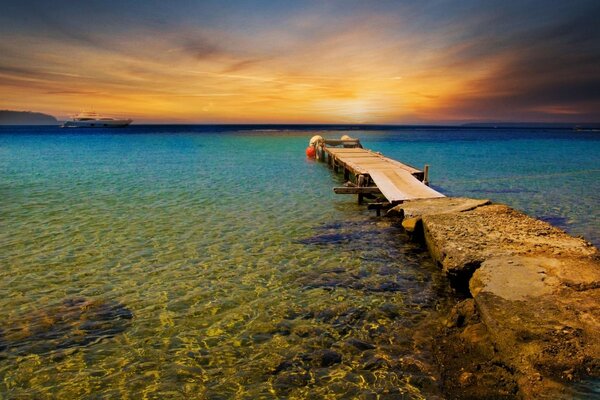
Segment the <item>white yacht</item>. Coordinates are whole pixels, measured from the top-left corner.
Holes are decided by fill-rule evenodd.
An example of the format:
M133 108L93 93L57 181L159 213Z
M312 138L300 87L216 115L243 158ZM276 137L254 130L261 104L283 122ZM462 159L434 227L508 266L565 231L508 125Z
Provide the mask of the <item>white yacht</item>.
M109 117L104 117L94 112L85 112L73 116L72 119L65 122L61 127L68 128L106 128L125 127L132 123L132 119L117 119Z

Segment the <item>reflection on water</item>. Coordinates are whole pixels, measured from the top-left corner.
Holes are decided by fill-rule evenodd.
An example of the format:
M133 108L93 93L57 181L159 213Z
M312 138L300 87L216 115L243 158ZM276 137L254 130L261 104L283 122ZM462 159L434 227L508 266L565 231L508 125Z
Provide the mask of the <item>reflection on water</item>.
M452 300L445 280L423 250L406 240L399 228L355 205L355 198L334 195L330 188L340 182L326 167L306 160L303 152L311 132L263 133L217 133L205 132L151 133L144 127L128 135L105 132L81 135L31 130L19 135L0 134L0 222L0 329L0 393L7 398L196 398L200 399L313 398L435 398L439 395L430 347L437 316ZM377 134L369 134L374 144L380 143Z

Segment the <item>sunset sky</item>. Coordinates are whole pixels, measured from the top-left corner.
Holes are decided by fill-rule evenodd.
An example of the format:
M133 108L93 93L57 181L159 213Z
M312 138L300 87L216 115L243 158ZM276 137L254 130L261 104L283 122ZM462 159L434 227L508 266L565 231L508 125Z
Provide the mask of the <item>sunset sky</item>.
M42 111L63 119L79 111L93 110L103 114L132 117L137 123L374 123L378 124L459 123L478 121L600 122L600 1L483 1L152 1L23 1L1 0L0 5L0 109Z

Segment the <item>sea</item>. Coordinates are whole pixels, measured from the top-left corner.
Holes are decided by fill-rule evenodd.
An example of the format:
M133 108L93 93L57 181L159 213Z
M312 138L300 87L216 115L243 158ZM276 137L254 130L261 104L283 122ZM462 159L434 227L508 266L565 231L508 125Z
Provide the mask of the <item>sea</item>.
M335 139L345 134L358 138L366 147L419 168L429 164L431 186L446 195L484 198L510 205L600 246L600 132L566 129L325 126L233 126L134 125L123 129L68 130L55 127L0 127L0 399L56 398L61 399L326 399L429 399L444 398L432 348L433 334L457 296L421 245L411 242L396 222L358 205L355 196L335 194L331 189L344 181L324 164L306 158L305 150L313 134ZM600 396L599 382L581 384L573 398Z

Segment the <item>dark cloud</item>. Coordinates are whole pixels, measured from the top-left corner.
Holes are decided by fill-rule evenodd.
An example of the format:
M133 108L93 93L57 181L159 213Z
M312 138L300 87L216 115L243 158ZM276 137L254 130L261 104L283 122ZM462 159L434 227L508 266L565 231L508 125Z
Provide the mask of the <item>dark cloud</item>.
M12 66L0 65L0 74L7 74L21 76L33 75L35 73L34 69L26 67L16 66Z
M181 48L182 52L187 54L198 60L204 60L218 56L223 55L227 53L224 48L215 42L201 37L196 36L196 37L184 39Z
M251 79L260 72L256 82L280 75L342 77L351 79L325 85L316 79L305 78L302 83L319 85L322 98L359 98L361 91L349 84L349 80L376 79L367 69L369 62L363 55L370 54L379 61L383 76L396 68L402 76L404 64L414 67L415 74L407 73L406 80L419 79L419 88L410 94L439 108L429 111L433 119L437 114L477 119L583 119L600 122L600 0L553 1L549 0L470 0L388 1L368 2L351 0L324 2L313 1L279 2L263 0L247 1L184 1L132 0L125 2L102 0L75 1L3 0L0 4L0 85L38 87L48 94L77 94L93 96L97 85L135 86L137 81L160 79L178 86L185 72L173 73L169 66L188 63L194 71L197 63L210 66L197 72L207 77L243 73ZM454 86L464 88L464 93L427 92L427 79L436 82L455 79ZM263 99L270 99L270 90L288 90L284 83L273 84L251 83ZM90 93L61 91L60 87L73 82L90 84ZM105 70L91 65L95 56L109 61L113 69Z
M531 29L523 28L516 34L508 33L493 40L483 39L462 53L454 55L468 73L469 65L477 64L478 57L499 57L505 61L490 77L473 81L471 89L467 95L456 94L455 98L448 108L464 114L504 119L525 118L552 118L553 114L562 118L578 119L584 118L591 122L600 120L600 18L600 2L567 18L546 21L543 25ZM567 109L571 115L565 117Z
M234 73L242 71L248 68L249 67L256 65L264 61L264 60L256 58L253 58L249 59L244 59L233 63L226 68L222 70L222 73Z
M59 90L55 91L47 91L46 94L58 94L77 95L93 95L104 94L103 92L97 91L76 90Z

